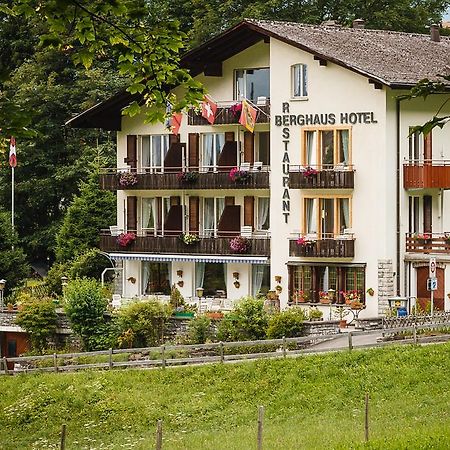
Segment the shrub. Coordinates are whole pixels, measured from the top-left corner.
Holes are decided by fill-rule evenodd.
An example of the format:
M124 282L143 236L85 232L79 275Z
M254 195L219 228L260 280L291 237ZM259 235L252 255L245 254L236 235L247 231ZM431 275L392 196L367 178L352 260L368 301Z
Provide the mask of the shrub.
M158 345L163 342L165 327L168 320L172 313L172 307L163 304L156 300L149 300L149 301L133 303L121 309L118 313L117 324L119 336L118 341L119 346L124 348L139 347L146 347Z
M22 309L17 316L15 322L18 325L29 333L30 340L32 348L40 353L42 353L49 343L49 339L54 335L57 327L57 315L55 310L55 306L51 298L47 298L39 299L28 296L27 300L23 300Z
M175 308L183 306L185 303L184 298L178 289L175 284L173 284L171 289L170 298L169 302L170 302L171 307L175 309Z
M83 347L86 351L108 348L110 343L110 329L108 324L105 319L105 314L109 300L104 295L101 285L94 279L83 278L70 281L65 289L66 308L66 312L71 324L72 329L81 339Z
M211 319L204 315L200 315L190 321L188 328L188 332L189 340L192 344L203 344L214 335L211 329Z
M245 297L236 305L232 312L226 315L219 325L218 330L218 339L224 341L255 340L265 338L268 324L268 315L264 309L264 300L251 297Z
M70 267L70 263L65 263L54 263L48 272L45 279L45 283L51 295L56 296L62 295L62 291L61 276L68 276L69 271Z
M297 308L293 308L277 313L270 317L267 332L268 339L278 339L284 337L294 337L301 336L304 329L303 322L309 319L304 310Z

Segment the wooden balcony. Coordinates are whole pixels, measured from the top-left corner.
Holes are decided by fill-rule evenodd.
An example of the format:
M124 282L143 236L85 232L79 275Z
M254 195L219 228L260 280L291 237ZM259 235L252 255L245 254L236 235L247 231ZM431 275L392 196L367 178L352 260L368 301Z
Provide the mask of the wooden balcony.
M133 172L136 181L134 184L125 186L119 182L121 173L117 173L117 169L105 169L105 172L100 175L100 184L102 189L113 191L120 190L155 190L168 189L172 190L179 189L185 190L194 189L269 189L269 172L268 167L264 167L260 170L250 170L248 179L244 181L234 181L230 178L229 174L231 167L221 167L216 171L207 172L197 168L193 170L189 168L189 173L193 175L191 181L183 181L180 177L181 170L177 168L178 173L172 172L162 172L146 173L138 170Z
M235 114L233 112L231 106L218 106L214 123L214 125L239 124L240 111ZM202 117L201 113L197 112L193 109L190 109L188 113L188 125L211 125L206 119ZM257 106L258 111L256 119L256 123L270 123L270 105L264 105L262 106Z
M328 238L309 242L302 244L298 244L296 239L291 239L289 243L289 255L294 257L303 257L350 258L354 257L354 239L352 235L349 235L341 238L337 237L333 238Z
M431 253L450 254L450 232L446 233L406 233L406 252L413 253L422 253L427 254Z
M345 168L323 168L317 167L291 166L289 174L289 187L293 189L325 189L329 188L336 189L354 189L354 171L353 166L347 166Z
M100 237L100 250L107 252L147 253L168 254L192 254L241 256L245 258L247 256L270 256L270 237L259 237L247 238L250 242L250 249L246 254L235 253L230 250L230 240L240 233L230 233L230 237L200 237L198 242L189 245L184 243L179 237L179 235L163 236L146 235L138 234L133 242L124 248L117 243L117 236L112 236L109 231L102 231Z
M404 164L403 169L404 189L422 189L431 188L450 189L450 160L426 160L424 161L409 161Z

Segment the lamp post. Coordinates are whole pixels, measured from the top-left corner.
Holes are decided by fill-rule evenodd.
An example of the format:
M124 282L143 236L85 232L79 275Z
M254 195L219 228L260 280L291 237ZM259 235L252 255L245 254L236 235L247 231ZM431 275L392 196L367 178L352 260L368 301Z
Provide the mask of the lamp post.
M3 310L4 308L4 290L6 282L6 280L5 279L1 279L0 282L0 309Z

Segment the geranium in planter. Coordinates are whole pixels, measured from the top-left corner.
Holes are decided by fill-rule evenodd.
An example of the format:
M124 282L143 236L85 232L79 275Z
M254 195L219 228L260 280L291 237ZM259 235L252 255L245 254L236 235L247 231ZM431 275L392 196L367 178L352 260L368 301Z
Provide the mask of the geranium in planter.
M309 167L304 168L303 173L304 176L308 178L317 175L318 171L317 170L313 168L308 166Z
M194 183L197 181L198 177L198 173L196 172L192 172L186 171L188 172L179 172L177 175L177 179L182 183Z
M249 180L251 176L250 172L247 170L241 170L236 167L230 170L229 177L233 182L239 183L243 183Z
M246 238L242 236L238 236L230 240L230 248L233 253L247 253L250 249L250 241Z
M316 242L316 240L308 238L305 236L301 236L297 239L296 243L297 245L305 247L308 246L313 246Z
M119 178L119 185L125 187L133 186L133 185L137 184L137 177L135 173L129 172L123 172L125 173L120 173Z
M118 245L122 247L126 247L130 245L134 242L136 238L136 234L131 232L127 232L129 233L122 233L118 236L116 240Z
M356 290L350 290L348 291L340 291L340 293L343 297L345 301L346 304L350 304L354 301L360 301L360 293Z

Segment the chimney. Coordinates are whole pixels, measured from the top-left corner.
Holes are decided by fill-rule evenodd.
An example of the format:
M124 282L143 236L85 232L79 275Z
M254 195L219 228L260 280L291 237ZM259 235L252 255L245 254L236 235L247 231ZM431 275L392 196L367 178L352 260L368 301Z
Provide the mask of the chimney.
M357 29L364 29L365 27L365 21L362 19L354 19L352 23L352 28Z
M440 38L439 26L435 24L433 24L432 26L431 24L430 30L431 40L434 42L440 42L441 39Z

